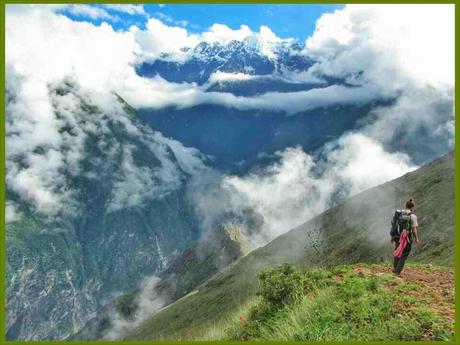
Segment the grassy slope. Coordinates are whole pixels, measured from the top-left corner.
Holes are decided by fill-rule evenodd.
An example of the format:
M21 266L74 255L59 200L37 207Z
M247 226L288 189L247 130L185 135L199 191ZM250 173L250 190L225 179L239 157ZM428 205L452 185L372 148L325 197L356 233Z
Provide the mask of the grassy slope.
M453 241L454 227L453 153L451 153L415 171L395 180L366 191L327 211L299 227L279 237L264 247L256 250L200 286L193 292L158 312L136 329L126 336L126 340L137 339L141 340L203 338L213 325L226 324L229 318L247 305L254 303L254 298L257 288L256 272L261 268L274 266L286 262L291 262L304 270L316 265L332 265L363 262L382 262L390 258L392 247L388 242L389 223L394 209L400 207L409 196L413 197L416 203L416 212L419 217L421 244L414 248L410 261L429 262L453 267L454 245ZM319 255L311 245L310 237L314 237L317 232L323 234Z
M335 266L331 271L314 269L305 274L308 289L298 302L268 312L261 307L267 304L260 304L250 312L242 313L241 320L220 327L223 339L251 340L338 341L397 340L451 340L454 332L454 274L453 269L440 268L427 265L411 265L405 269L404 279L391 274L389 266L373 264L358 264L351 266ZM206 336L214 334L209 331ZM240 319L235 315L234 320Z

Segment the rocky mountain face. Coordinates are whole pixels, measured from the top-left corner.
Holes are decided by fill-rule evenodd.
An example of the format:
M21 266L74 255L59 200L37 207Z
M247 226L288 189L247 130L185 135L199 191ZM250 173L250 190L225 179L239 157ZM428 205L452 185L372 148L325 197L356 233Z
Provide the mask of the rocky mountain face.
M230 223L225 223L220 225L215 229L204 234L202 239L194 245L187 249L170 264L166 270L160 273L161 283L158 284L156 290L164 296L168 296L167 300L175 300L183 296L212 276L240 258L249 253L253 248L244 235L240 226Z
M177 252L181 251L200 235L190 208L184 198L187 180L202 166L201 158L192 154L178 142L166 138L139 123L130 107L114 94L110 102L113 110L108 112L99 107L70 80L50 87L49 96L53 101L55 116L60 119L60 134L73 140L71 145L63 141L60 151L68 160L55 179L50 182L64 198L55 206L56 212L41 212L14 187L14 183L7 186L7 207L14 209L14 216L6 225L7 261L7 339L34 340L62 339L76 332L92 317L101 306L120 293L136 287L141 278L163 270ZM8 169L27 169L31 159L17 155ZM38 157L47 157L48 147L35 150ZM185 162L183 156L189 157Z
M68 339L73 340L88 340L115 339L141 322L144 312L142 308L146 307L141 303L150 303L153 308L160 308L188 294L214 275L246 255L253 250L252 245L245 238L240 227L231 223L220 224L215 230L207 233L198 241L173 260L168 267L156 276L152 285L145 281L139 288L121 296L104 306L95 318L89 321L82 330ZM141 297L149 295L147 301Z

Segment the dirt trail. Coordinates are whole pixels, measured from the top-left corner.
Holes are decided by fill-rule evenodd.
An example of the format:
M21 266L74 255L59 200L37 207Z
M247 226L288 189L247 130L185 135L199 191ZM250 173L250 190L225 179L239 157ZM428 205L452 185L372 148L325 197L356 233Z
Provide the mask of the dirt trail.
M391 285L395 288L405 282L416 284L424 288L405 292L407 294L417 298L422 303L431 309L436 311L441 315L445 322L453 325L455 320L455 284L454 271L449 269L437 268L430 265L423 266L409 266L404 269L400 277L395 276L395 279ZM391 268L384 266L378 266L354 265L354 271L359 274L370 275L392 274ZM402 305L400 309L404 310L406 308Z

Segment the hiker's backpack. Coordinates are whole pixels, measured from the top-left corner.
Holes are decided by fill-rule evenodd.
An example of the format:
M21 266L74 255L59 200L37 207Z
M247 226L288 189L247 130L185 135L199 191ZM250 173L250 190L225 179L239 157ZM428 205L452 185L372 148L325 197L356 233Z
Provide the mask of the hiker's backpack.
M399 237L403 229L406 229L408 232L409 237L410 237L412 230L412 219L411 217L412 213L410 212L405 212L401 210L395 210L391 224L390 236L393 238L394 237Z

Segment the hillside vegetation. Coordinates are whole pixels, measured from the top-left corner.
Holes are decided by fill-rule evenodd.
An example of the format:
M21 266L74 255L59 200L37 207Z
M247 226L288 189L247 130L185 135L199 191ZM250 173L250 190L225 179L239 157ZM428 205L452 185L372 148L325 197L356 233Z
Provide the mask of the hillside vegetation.
M413 249L409 262L414 263L429 263L449 267L453 267L454 241L454 183L453 152L397 179L368 190L325 212L297 228L279 237L267 245L252 252L199 286L192 292L161 310L125 336L125 340L222 339L228 338L227 329L236 316L250 309L257 301L256 293L258 289L257 272L289 262L305 273L315 266L328 267L362 262L371 263L383 263L391 257L393 247L389 242L389 222L395 208L400 208L408 197L413 197L416 203L416 212L419 218L421 243ZM315 301L342 298L338 291L327 288L314 298L304 302L309 305ZM388 334L399 339L428 338L420 328L403 334ZM446 330L441 321L429 330L436 339L449 337L449 331L438 333L438 326ZM381 339L382 334L369 330L368 339ZM388 277L384 274L381 279L383 286ZM358 339L352 334L343 334L351 339ZM386 290L382 289L377 296L384 296ZM367 284L366 279L355 284ZM305 340L315 336L305 334ZM429 309L427 315L435 315ZM407 283L403 280L403 290ZM423 301L419 309L423 311ZM293 332L288 338L298 333Z
M272 270L264 270L259 273L260 297L257 303L243 315L238 316L241 322L234 322L223 329L228 339L245 340L343 341L392 340L451 340L454 332L454 275L452 270L430 266L415 265L407 268L403 279L392 274L389 266L360 264L349 266L336 266L330 270L314 269L302 274L292 266L286 264Z

